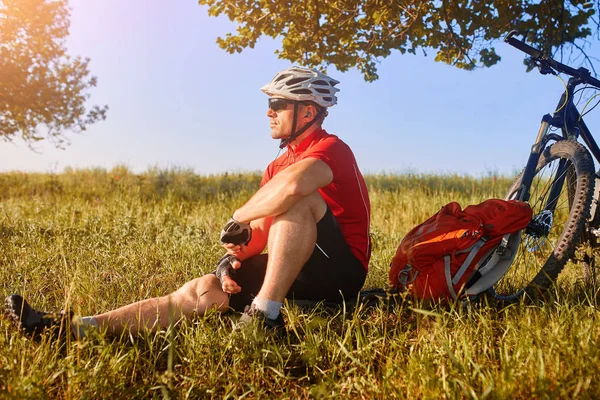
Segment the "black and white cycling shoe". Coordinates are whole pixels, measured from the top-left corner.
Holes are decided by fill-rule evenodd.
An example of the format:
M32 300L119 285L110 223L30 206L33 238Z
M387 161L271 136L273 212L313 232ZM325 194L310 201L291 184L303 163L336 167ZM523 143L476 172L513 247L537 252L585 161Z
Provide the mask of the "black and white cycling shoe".
M67 334L71 332L71 322L73 315L72 311L68 313L62 312L45 312L36 310L30 306L24 298L16 293L7 297L5 301L5 313L11 321L13 325L36 340L40 340L43 333L49 333L52 339L65 338Z
M248 327L258 325L267 332L275 333L280 336L285 330L285 323L281 312L276 319L269 319L264 312L257 309L254 304L246 306L234 329L236 331L244 330Z

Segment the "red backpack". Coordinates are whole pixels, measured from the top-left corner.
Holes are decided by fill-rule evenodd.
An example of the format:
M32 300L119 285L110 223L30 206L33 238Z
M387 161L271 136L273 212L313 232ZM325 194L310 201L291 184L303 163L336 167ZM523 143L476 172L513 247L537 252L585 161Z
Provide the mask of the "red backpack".
M463 211L457 202L448 203L437 213L421 224L412 229L402 240L392 261L389 276L392 287L404 291L408 291L422 299L452 299L463 293L465 285L482 264L490 260L498 245L506 246L510 235L526 227L532 218L532 211L528 204L514 200L508 201L496 199L490 199L480 204L468 206Z

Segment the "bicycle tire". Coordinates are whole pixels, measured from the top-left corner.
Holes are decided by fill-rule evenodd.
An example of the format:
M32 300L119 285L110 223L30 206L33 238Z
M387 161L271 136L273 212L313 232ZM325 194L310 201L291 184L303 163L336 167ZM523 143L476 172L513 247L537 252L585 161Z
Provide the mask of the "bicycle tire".
M490 289L490 293L498 300L507 303L513 303L519 301L524 297L532 299L542 296L553 284L569 259L574 255L576 247L584 237L584 229L590 210L595 182L593 161L587 149L581 143L565 139L545 148L539 160L531 187L531 196L529 202L533 210L533 221L541 218L548 221L548 212L544 210L551 182L556 178L556 169L544 177L546 167L567 159L571 164L565 173L566 178L558 198L557 207L549 218L548 232L543 234L522 231L519 245L513 263L503 277ZM523 173L522 171L511 186L507 194L507 199L514 198L516 189L520 186ZM534 249L529 246L537 241L540 243ZM544 249L537 251L548 242Z
M583 241L589 243L592 249L600 248L600 239L594 231L598 230L600 227L600 208L597 208L593 219L589 220L584 230ZM581 261L582 272L581 277L583 284L594 286L597 280L596 272L597 266L593 255L586 253L583 254L583 258ZM598 189L594 186L594 192Z

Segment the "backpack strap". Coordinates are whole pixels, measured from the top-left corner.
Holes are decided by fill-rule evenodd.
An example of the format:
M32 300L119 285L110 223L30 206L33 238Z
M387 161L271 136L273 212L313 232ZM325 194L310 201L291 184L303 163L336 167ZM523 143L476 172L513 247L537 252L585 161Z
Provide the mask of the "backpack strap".
M451 259L450 255L446 255L445 257L444 255L444 269L447 286L448 286L448 290L453 299L456 299L457 297L456 293L452 284L451 269L450 271L451 263Z
M488 239L483 237L477 241L472 247L469 254L452 280L452 284L455 285L459 282L462 277L482 246L486 243Z

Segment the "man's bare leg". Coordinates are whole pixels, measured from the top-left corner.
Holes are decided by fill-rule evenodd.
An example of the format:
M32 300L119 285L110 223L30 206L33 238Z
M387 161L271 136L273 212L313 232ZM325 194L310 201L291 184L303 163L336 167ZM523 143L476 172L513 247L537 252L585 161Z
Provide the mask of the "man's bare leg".
M294 281L314 250L316 242L317 230L316 226L327 210L327 204L316 191L297 203L288 211L275 217L270 228L268 241L269 255L265 278L257 298L282 302ZM126 328L135 333L142 329L165 328L172 322L195 314L200 315L210 309L221 311L227 310L229 303L228 295L222 291L219 281L214 275L210 274L189 282L173 293L166 296L140 301L100 315L95 317L99 327L106 328L109 334L119 334Z
M256 298L279 302L283 302L288 291L314 250L317 237L317 224L326 213L327 205L319 193L315 192L298 202L288 211L275 217L269 231L268 244L269 254L264 282Z
M171 323L195 315L201 315L210 309L221 311L227 310L229 303L228 295L222 291L219 281L214 275L209 274L188 282L176 291L166 296L143 300L108 312L94 317L99 327L107 330L108 334L117 335L126 329L135 334L141 330L148 329L165 328Z

